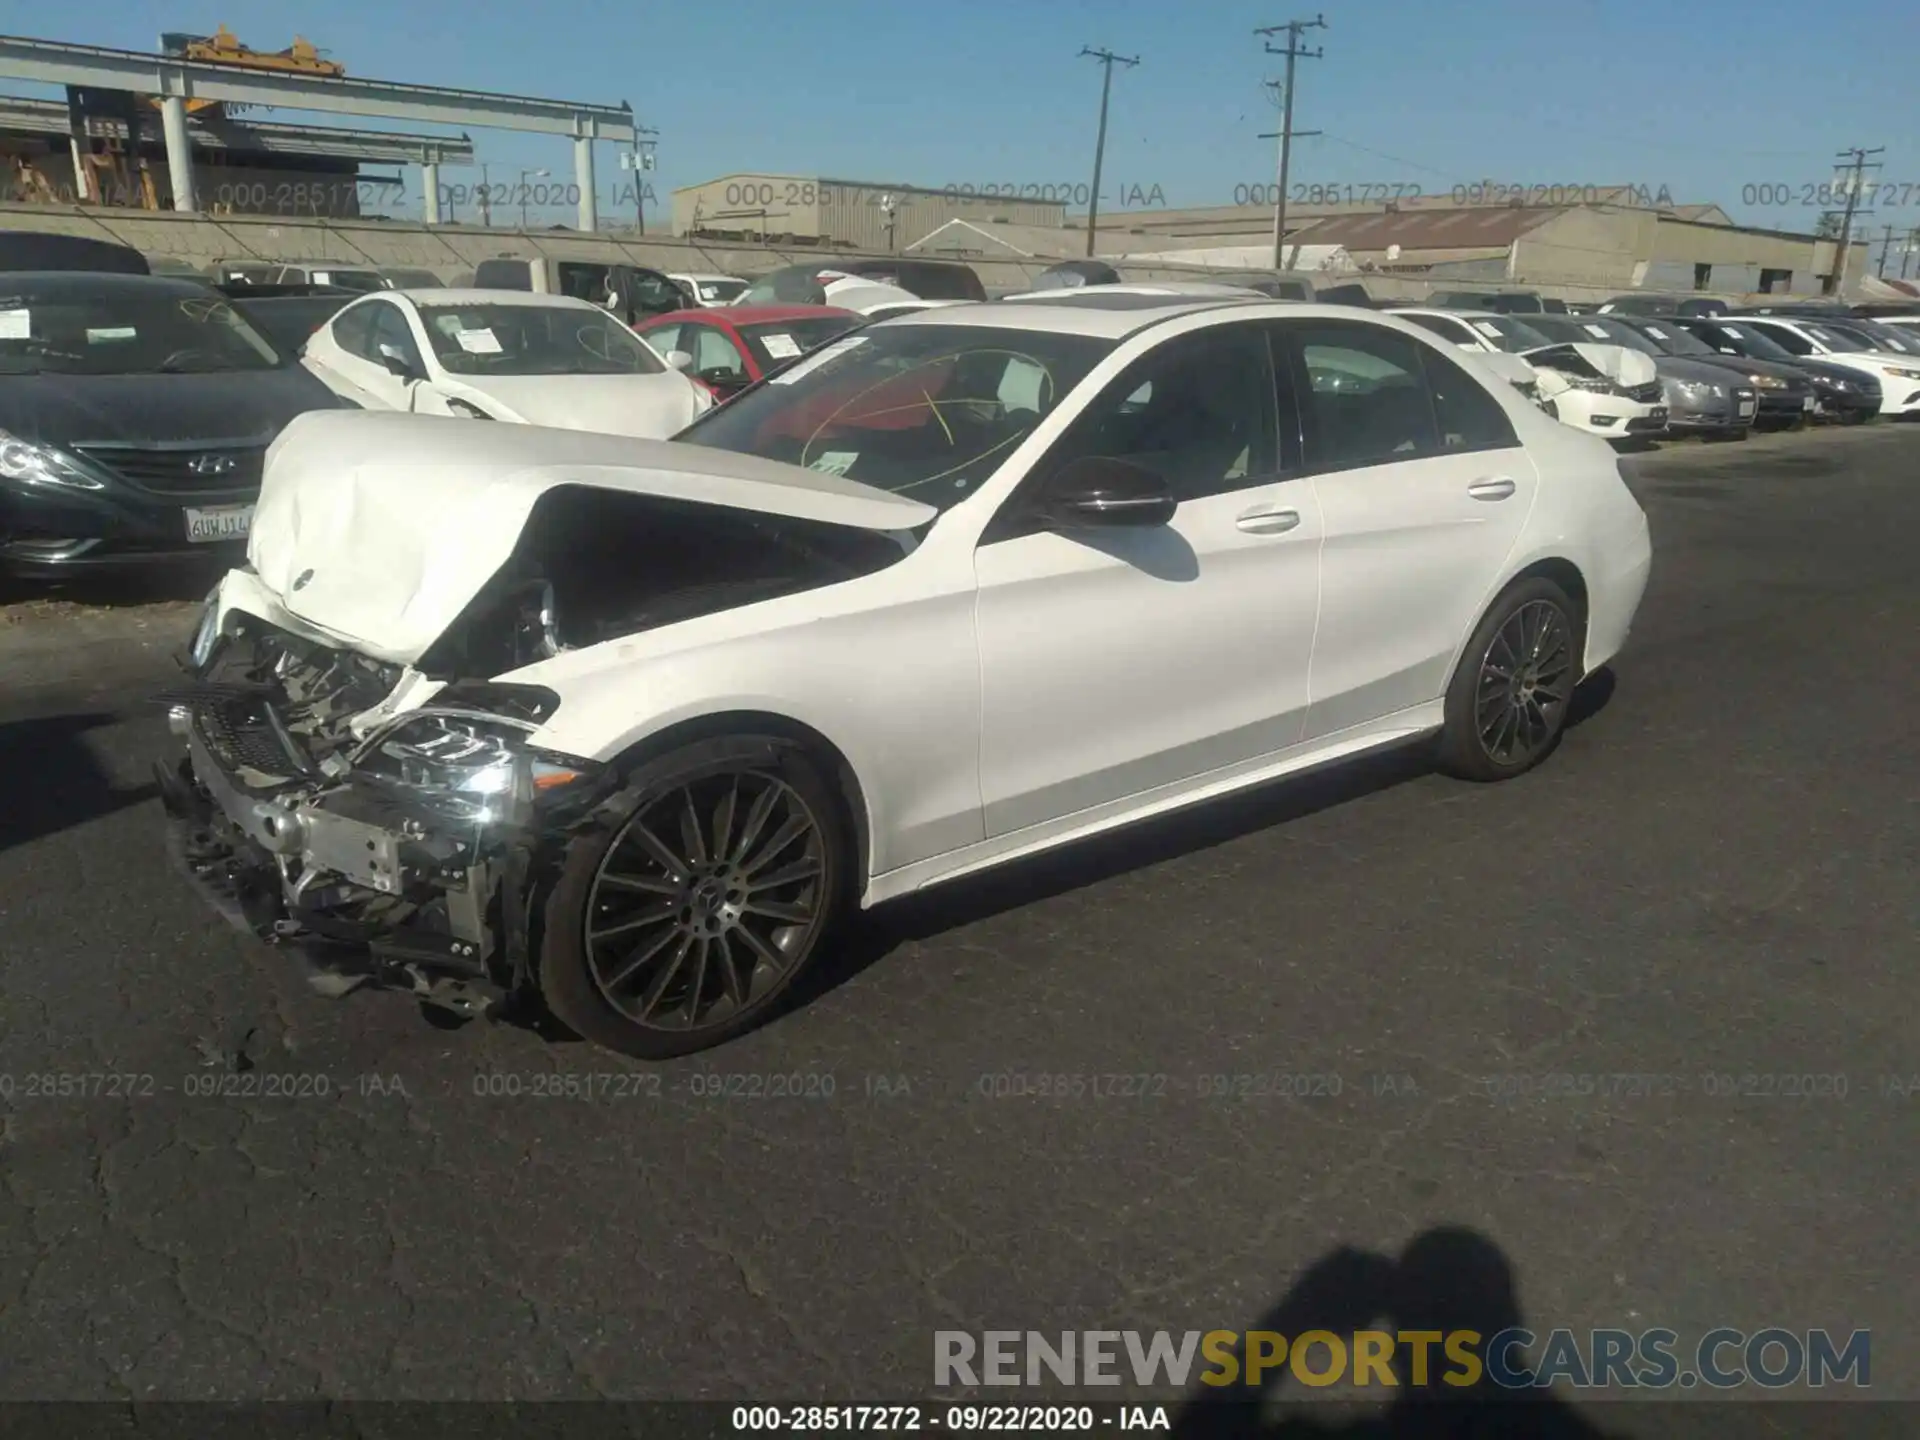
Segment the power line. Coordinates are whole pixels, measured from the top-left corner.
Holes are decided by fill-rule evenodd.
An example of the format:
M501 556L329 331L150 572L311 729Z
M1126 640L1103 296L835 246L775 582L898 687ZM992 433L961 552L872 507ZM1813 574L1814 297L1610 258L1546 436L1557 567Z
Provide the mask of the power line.
M1095 253L1099 196L1107 126L1109 101L1113 66L1117 63L1130 67L1139 65L1139 57L1122 57L1109 50L1084 47L1079 56L1096 58L1103 64L1103 79L1097 139L1087 225L1086 255L1091 258Z
M1859 210L1858 203L1862 189L1864 171L1868 168L1880 169L1880 161L1869 164L1868 157L1884 153L1884 147L1865 148L1853 147L1837 153L1835 159L1850 160L1851 178L1845 185L1846 203L1841 222L1841 230L1832 274L1823 289L1823 293L1834 294L1843 287L1851 243L1853 222L1858 214L1872 214L1872 209Z
M1305 50L1300 43L1305 30L1327 27L1323 17L1317 16L1312 21L1293 20L1280 25L1258 29L1253 33L1266 39L1265 53L1284 55L1286 60L1281 130L1259 137L1279 140L1278 191L1276 197L1273 245L1275 270L1284 269L1284 240L1291 143L1296 133L1304 136L1317 135L1317 131L1296 132L1293 127L1296 62L1299 58L1318 59L1324 54L1321 49ZM1285 32L1287 39L1285 47L1276 47L1268 37Z

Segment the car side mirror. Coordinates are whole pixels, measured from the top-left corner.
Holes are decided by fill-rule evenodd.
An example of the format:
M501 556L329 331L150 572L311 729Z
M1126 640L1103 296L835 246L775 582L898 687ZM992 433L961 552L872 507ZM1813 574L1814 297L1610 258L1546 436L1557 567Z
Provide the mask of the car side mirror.
M671 369L684 372L689 370L693 363L693 356L688 352L682 349L675 349L667 351L663 357L665 364Z
M1172 521L1178 505L1164 478L1150 469L1119 458L1092 456L1072 461L1046 483L1037 508L1040 520L1050 529L1070 529L1162 526Z

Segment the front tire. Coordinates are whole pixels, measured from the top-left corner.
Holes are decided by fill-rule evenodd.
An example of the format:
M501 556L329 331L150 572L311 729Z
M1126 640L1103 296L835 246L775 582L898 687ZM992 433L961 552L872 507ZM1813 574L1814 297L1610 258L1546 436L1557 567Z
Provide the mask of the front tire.
M1490 607L1467 644L1445 698L1445 717L1438 756L1441 769L1459 778L1485 783L1513 778L1538 765L1558 747L1579 674L1585 632L1579 609L1558 584L1538 575L1513 584Z
M839 797L800 745L776 736L744 735L692 743L642 763L616 798L573 836L548 900L539 966L540 991L555 1017L593 1043L640 1059L666 1059L709 1048L747 1031L774 1015L845 909L855 855Z

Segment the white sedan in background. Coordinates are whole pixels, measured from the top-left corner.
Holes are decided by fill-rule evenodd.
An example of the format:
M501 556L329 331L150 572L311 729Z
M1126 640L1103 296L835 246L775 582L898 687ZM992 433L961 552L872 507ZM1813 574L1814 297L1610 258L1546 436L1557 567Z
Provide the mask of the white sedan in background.
M1519 777L1554 752L1581 680L1622 649L1650 574L1649 528L1607 444L1555 422L1505 383L1411 324L1350 307L1082 292L1073 299L952 306L900 317L829 343L662 443L329 410L296 417L269 455L248 557L209 601L172 719L185 753L162 787L189 872L250 897L246 921L294 948L317 934L356 936L368 949L354 976L468 1012L535 996L589 1041L647 1058L686 1054L743 1032L774 1011L855 907L871 906L1171 810L1387 748L1428 741L1447 772L1478 782Z
M1880 339L1869 332L1858 331L1847 323L1793 317L1738 314L1716 317L1723 324L1747 327L1797 357L1813 358L1870 375L1880 382L1882 392L1881 414L1891 416L1920 415L1920 357L1882 347Z
M670 437L713 404L712 396L598 306L569 297L498 290L438 290L379 292L346 306L306 341L301 362L335 392L363 409L494 420L647 438Z
M1595 326L1592 340L1558 340L1534 328L1527 317L1493 313L1407 307L1389 311L1467 351L1485 354L1502 353L1519 357L1536 371L1535 393L1548 412L1566 424L1610 439L1662 433L1670 419L1656 365L1650 356L1606 339L1606 332ZM1568 318L1555 316L1548 319L1557 324Z
M668 274L667 278L679 286L697 308L713 308L731 304L748 288L749 282L742 278L714 273L677 272Z

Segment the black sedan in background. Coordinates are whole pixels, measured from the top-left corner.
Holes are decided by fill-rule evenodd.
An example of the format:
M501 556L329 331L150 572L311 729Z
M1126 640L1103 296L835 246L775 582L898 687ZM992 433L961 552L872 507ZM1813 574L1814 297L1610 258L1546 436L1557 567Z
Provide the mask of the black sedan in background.
M1725 368L1754 387L1758 403L1755 428L1800 427L1811 421L1817 403L1813 378L1793 364L1726 354L1681 327L1673 318L1609 312L1603 319L1635 331L1665 355L1679 357Z
M1849 424L1863 423L1879 415L1883 390L1878 380L1863 371L1809 357L1795 356L1735 316L1703 317L1673 317L1675 324L1724 355L1789 365L1806 375L1814 386L1815 402L1814 419Z
M341 404L323 384L245 322L223 296L203 284L171 278L65 271L0 274L0 572L45 579L82 569L234 552L248 534L267 447L294 415Z

